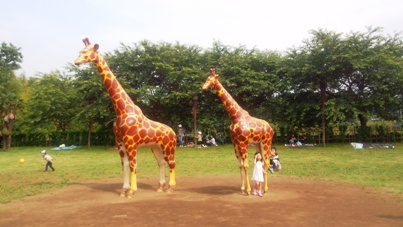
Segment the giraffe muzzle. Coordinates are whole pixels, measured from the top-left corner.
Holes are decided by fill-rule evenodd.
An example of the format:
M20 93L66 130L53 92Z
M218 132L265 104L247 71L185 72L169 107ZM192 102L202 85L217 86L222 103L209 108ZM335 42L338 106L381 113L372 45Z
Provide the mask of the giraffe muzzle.
M77 67L78 66L84 63L81 59L76 59L74 63Z

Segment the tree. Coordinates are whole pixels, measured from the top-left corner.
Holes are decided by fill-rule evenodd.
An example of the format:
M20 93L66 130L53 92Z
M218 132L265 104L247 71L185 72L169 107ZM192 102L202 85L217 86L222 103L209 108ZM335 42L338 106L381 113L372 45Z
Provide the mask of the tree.
M279 82L279 78L277 75L277 70L281 61L281 54L269 51L260 51L256 49L248 49L242 46L234 48L215 42L212 49L204 53L209 57L211 66L217 69L217 73L220 81L226 89L234 98L241 107L246 110L255 117L267 119L267 118L274 119L275 102L273 101L278 90ZM230 123L228 118L228 114L223 105L219 105L219 107L215 106L207 111L213 113L212 118L217 120L213 125L221 125L224 121L228 127ZM211 106L211 103L221 103L214 91L209 92L205 92L204 95L209 101L201 103L206 109L206 105ZM203 83L207 77L206 75L203 79Z
M111 68L133 100L143 111L146 116L154 120L170 125L176 125L181 124L188 129L192 125L191 110L189 104L192 100L193 96L201 93L201 77L207 70L201 64L201 49L196 46L188 46L177 43L173 45L166 43L155 44L148 41L142 41L133 47L127 46L122 44L120 50L116 50L109 60L109 64Z
M22 62L23 56L20 51L21 51L21 48L19 48L10 43L8 44L3 42L1 45L0 50L0 68L2 68L8 70L9 72L20 69L20 65L18 65Z
M79 97L74 86L72 86L71 79L57 71L46 74L44 74L39 78L31 78L29 82L30 89L28 98L26 101L24 112L24 117L19 124L22 132L29 134L34 132L39 133L40 138L35 138L39 141L50 141L52 133L57 132L66 132L70 129L72 129L72 118L79 112L80 106L76 106Z
M294 69L288 72L294 72L294 78L293 82L294 88L289 91L304 92L310 90L316 93L320 94L320 115L322 130L322 141L325 145L326 135L326 129L327 125L326 120L330 124L347 120L351 120L356 112L351 109L351 97L342 95L341 91L345 89L345 76L347 71L351 71L352 68L347 66L354 64L350 58L356 54L356 50L346 38L342 38L342 34L331 32L325 30L311 31L313 37L305 41L305 45L299 50L293 50L289 53L288 58L290 62L289 66L294 65ZM359 64L364 64L367 60L361 57L354 60Z
M106 90L99 74L94 65L84 69L81 69L73 65L70 65L69 70L74 73L76 79L72 81L72 85L79 95L77 105L80 109L73 118L73 122L79 125L87 125L88 135L87 146L91 147L91 136L94 131L106 129L112 129L112 125L115 118L115 113L112 105L110 101L110 97Z
M13 126L16 116L17 109L19 108L20 100L19 96L22 88L13 71L20 68L19 62L21 64L23 56L20 52L20 48L18 48L11 44L2 43L0 49L0 114L2 118L2 127L1 134L3 138L3 149L5 150L10 149Z
M402 37L398 34L388 37L381 35L382 28L368 28L366 33L354 32L349 34L344 43L344 51L345 62L338 90L338 96L349 101L345 108L354 113L358 118L362 127L366 127L369 117L375 114L387 120L396 120L398 117L397 113L403 109L402 95L403 67L403 42Z
M275 127L280 127L283 136L289 132L299 133L304 129L321 126L323 144L329 136L329 129L343 122L360 120L362 126L366 127L367 118L373 114L380 116L384 119L395 120L401 118L403 106L402 65L403 57L402 39L400 35L384 37L379 29L371 29L364 33L354 32L346 36L334 32L323 30L311 31L312 37L304 41L301 47L289 49L284 56L276 52L227 46L215 41L211 49L204 50L196 46L142 41L131 46L121 44L120 48L110 53L105 54L105 58L115 75L135 104L139 106L147 117L171 126L181 124L188 129L195 128L206 133L226 132L230 123L227 112L214 91L203 92L201 87L208 76L210 68L216 68L221 82L238 103L253 116L268 120ZM3 103L0 110L4 118L10 107L5 103L18 104L20 118L14 125L22 133L40 132L44 138L54 132L77 130L88 130L88 145L91 145L91 133L111 129L115 116L109 96L98 73L93 66L84 69L71 66L72 77L55 72L44 74L40 78L16 79L6 66L16 66L10 62L0 69L0 98ZM23 84L24 88L22 95L23 105L17 100L18 90ZM197 113L197 126L192 124Z
M290 106L289 119L299 119L293 122L303 127L302 121L308 123L304 126L313 126L315 122L306 117L315 113L315 107L309 100L303 101L302 97L308 97L312 100L319 100L315 97L320 96L320 113L314 116L321 116L322 138L324 144L326 138L325 133L327 124L335 126L340 122L352 120L358 117L363 128L365 128L369 116L374 113L392 120L392 115L396 115L397 110L402 109L401 95L402 67L402 41L399 35L387 38L381 35L379 28L373 29L369 28L366 33L352 33L344 38L339 34L322 30L312 32L313 37L305 41L303 46L298 49L291 49L287 55L283 67L284 73L292 78L289 88L283 98L293 97L295 106Z

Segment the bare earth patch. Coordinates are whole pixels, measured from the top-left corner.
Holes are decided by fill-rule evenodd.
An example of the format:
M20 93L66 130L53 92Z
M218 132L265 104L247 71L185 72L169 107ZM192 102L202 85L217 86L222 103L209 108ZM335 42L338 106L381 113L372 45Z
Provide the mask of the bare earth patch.
M139 189L134 199L129 199L118 197L122 183L120 179L108 180L81 184L67 187L48 194L30 197L17 201L0 205L0 226L178 226L261 226L269 224L277 226L403 226L403 204L397 196L369 188L349 184L318 181L307 181L278 176L269 178L269 191L264 197L250 196L245 196L240 193L240 177L234 176L213 176L209 177L178 177L175 191L171 194L155 192L157 178L141 178L137 180Z

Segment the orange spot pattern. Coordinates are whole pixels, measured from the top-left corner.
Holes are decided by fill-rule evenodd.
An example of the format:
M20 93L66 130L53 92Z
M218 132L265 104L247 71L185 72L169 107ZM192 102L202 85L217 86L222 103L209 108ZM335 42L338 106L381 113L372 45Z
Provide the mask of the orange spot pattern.
M217 94L226 108L228 112L231 121L230 130L231 139L234 147L240 151L241 157L244 161L244 165L243 168L248 168L245 161L248 157L248 147L249 143L262 143L262 153L267 167L269 160L270 152L274 131L266 121L259 119L250 116L248 112L242 109L238 104L226 90L218 80L218 75L215 74L215 69L210 69L210 75L203 86L203 90L206 90L211 87L214 88Z
M111 71L106 71L110 69L103 60L96 65L103 79L105 85L110 95L116 114L117 118L115 123L116 127L115 132L124 142L129 158L129 160L133 162L132 169L137 162L136 158L137 152L137 146L142 145L147 145L156 144L161 147L164 156L167 156L169 166L171 171L175 168L174 154L176 149L176 134L171 128L161 123L151 120L144 116L140 108L135 105L114 76Z
M89 62L93 62L98 70L102 78L106 88L109 94L116 113L116 120L114 126L114 130L116 137L116 142L119 148L126 147L126 150L130 164L130 168L132 172L135 172L137 162L136 158L138 146L160 147L163 153L164 158L168 163L171 173L175 168L174 154L176 149L176 133L169 127L161 123L151 120L144 116L140 108L136 106L115 77L104 59L97 51L98 45L91 45L87 39L85 39L86 48L81 53L75 62L77 64ZM120 156L123 158L125 153L122 149L119 149Z

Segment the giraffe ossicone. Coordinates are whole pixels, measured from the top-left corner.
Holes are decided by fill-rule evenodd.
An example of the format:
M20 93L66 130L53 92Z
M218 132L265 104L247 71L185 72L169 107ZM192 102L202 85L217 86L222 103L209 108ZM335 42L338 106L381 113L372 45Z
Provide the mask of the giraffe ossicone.
M215 72L215 69L210 69L210 75L202 87L203 91L213 87L228 112L231 121L230 130L231 139L233 144L236 157L237 158L241 174L241 178L242 184L241 189L243 193L250 194L251 190L248 174L249 165L248 162L248 148L249 144L255 144L256 150L258 152L262 152L264 160L264 168L267 172L270 163L269 159L274 131L267 121L250 116L248 112L240 107L238 104L218 80L218 76ZM264 192L267 192L268 188L267 174L265 174Z
M79 57L75 61L76 65L92 62L96 67L102 78L110 97L116 113L116 120L113 126L116 141L121 159L124 179L121 197L132 198L137 190L137 177L136 173L137 163L137 149L140 147L146 147L151 148L160 169L160 174L159 185L157 191L163 191L166 184L165 175L165 170L167 163L170 171L168 192L172 191L176 184L175 175L175 168L176 166L174 156L176 149L176 133L168 126L159 122L153 121L144 116L141 110L131 99L112 72L104 59L98 51L99 44L92 45L88 38L83 39L85 47L80 53Z

